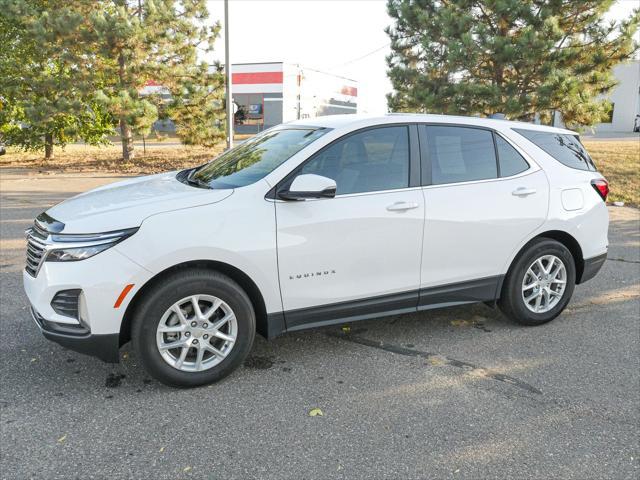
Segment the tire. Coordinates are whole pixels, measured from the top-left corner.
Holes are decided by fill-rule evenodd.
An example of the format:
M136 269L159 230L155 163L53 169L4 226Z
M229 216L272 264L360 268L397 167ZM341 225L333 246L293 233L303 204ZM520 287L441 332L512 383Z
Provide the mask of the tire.
M554 319L564 310L571 298L575 285L576 274L575 261L570 251L563 244L551 239L541 238L533 241L522 251L512 264L504 281L498 305L502 312L511 320L522 325L533 326L541 325ZM541 258L543 268L547 268L553 260L549 274L545 274L536 261ZM560 263L552 258L558 259L564 267L564 272L559 268ZM553 274L558 267L557 279L553 280ZM563 284L564 288L558 296ZM530 300L525 302L525 297ZM538 307L538 296L540 299ZM537 279L541 276L542 280Z
M253 305L245 292L236 282L221 273L206 269L191 269L177 272L157 283L145 294L135 313L132 328L132 342L141 359L143 366L149 375L167 385L175 387L193 387L217 382L228 375L241 365L251 349L255 337L256 323ZM171 350L164 345L181 344ZM178 332L165 332L166 329L181 330ZM188 352L183 355L184 347ZM218 352L213 354L212 348ZM217 309L211 313L217 304Z

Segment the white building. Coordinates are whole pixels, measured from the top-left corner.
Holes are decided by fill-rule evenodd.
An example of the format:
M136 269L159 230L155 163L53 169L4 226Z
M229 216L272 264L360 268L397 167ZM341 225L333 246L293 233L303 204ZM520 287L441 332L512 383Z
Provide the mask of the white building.
M614 67L613 72L616 79L619 83L610 93L607 97L613 104L613 108L610 122L597 124L595 127L596 136L600 133L618 132L632 132L636 115L640 115L640 61L636 60L631 62L621 64Z
M292 120L327 115L351 113L357 113L357 84L354 80L322 72L295 64L280 62L232 64L232 94L234 101L242 111L242 115L236 115L234 130L238 133L256 133L272 126Z

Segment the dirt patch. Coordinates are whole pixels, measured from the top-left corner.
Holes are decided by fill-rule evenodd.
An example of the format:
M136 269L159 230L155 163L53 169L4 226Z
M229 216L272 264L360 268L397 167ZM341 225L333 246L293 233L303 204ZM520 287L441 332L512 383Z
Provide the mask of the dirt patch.
M250 356L245 360L244 364L245 368L263 370L270 369L274 364L273 360L268 357L256 356Z
M105 386L108 388L115 388L120 386L123 379L127 377L123 374L118 374L110 373L107 377L105 382Z

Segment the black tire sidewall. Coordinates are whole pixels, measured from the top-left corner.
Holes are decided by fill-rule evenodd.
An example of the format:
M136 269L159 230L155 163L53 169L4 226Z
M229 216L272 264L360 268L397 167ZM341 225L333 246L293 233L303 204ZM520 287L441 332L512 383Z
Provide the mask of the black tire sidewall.
M204 270L190 270L177 273L157 284L146 294L136 312L132 332L132 340L144 367L150 375L165 384L176 387L191 387L213 383L225 377L242 364L252 346L255 335L255 316L251 301L239 285L229 278L216 272ZM224 360L210 369L200 372L185 372L177 370L165 362L157 348L156 339L157 326L164 313L176 302L184 298L196 294L208 294L219 298L228 304L235 314L238 326L238 335L232 349Z
M571 298L575 287L576 271L575 262L571 253L563 244L551 239L541 239L532 243L524 250L508 273L501 297L501 306L505 314L518 323L531 326L544 324L554 319L564 310ZM522 297L522 283L526 271L535 260L544 255L554 255L561 259L565 266L567 274L567 281L564 293L557 305L547 312L541 313L535 313L527 308Z

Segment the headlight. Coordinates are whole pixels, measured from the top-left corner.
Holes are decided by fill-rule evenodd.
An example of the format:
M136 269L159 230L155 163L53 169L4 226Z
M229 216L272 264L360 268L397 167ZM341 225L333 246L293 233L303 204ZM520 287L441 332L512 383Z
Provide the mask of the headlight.
M84 260L91 257L113 246L134 234L138 229L134 228L113 232L94 234L52 234L51 239L52 243L48 249L49 251L45 261L55 262L76 261Z
M77 261L92 257L98 253L109 248L114 245L114 242L100 245L80 247L78 248L60 249L52 250L45 260L53 262L72 261Z

